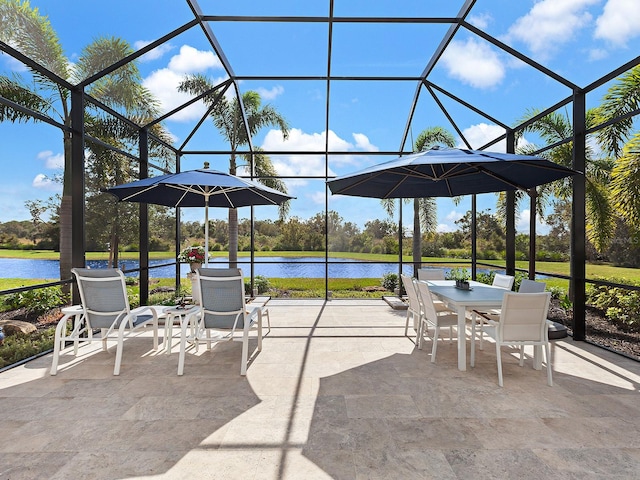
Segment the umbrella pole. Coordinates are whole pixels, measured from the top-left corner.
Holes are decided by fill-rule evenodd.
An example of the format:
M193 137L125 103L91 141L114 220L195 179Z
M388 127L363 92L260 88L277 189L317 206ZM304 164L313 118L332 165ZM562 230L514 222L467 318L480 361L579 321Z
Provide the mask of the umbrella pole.
M208 212L209 200L208 195L205 199L205 255L205 268L209 267L208 266L209 248L209 225Z

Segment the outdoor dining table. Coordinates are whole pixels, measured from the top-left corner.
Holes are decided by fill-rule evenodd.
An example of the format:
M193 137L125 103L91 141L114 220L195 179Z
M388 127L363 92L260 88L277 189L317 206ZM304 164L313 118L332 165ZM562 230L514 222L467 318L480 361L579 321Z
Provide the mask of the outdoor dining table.
M468 290L459 289L455 285L455 281L451 280L429 280L425 282L429 285L430 292L434 294L450 308L457 312L457 318L458 337L457 341L458 353L458 369L462 371L466 371L466 311L470 309L483 309L500 308L502 304L504 294L507 290L482 283L474 281L469 281L470 289Z

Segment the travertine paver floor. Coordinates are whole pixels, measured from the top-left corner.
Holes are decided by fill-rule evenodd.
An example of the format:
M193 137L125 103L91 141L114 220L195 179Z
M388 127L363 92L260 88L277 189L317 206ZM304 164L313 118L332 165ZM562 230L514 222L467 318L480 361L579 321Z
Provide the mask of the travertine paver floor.
M404 334L404 312L391 310L383 301L333 301L326 303L318 301L270 301L272 329L244 379L239 374L240 342L226 343L187 356L184 377L177 377L177 347L172 355L151 351L151 339L144 334L126 340L121 376L113 377L114 344L107 353L100 351L98 343L82 348L78 359L64 354L58 376L49 376L50 354L0 374L0 479L386 479L528 479L636 479L640 477L640 363L571 339L553 342L554 388L546 385L545 371L533 371L530 355L521 369L515 356L504 355L505 387L498 387L493 344L480 351L476 367L463 372L457 370L455 344L441 339L436 365L430 362L430 341L421 352Z

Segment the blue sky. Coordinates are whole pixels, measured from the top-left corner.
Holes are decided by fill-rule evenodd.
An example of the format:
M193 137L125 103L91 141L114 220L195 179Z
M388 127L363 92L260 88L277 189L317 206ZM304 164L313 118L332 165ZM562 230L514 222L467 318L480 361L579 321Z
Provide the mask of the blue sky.
M640 51L640 3L636 0L477 0L467 21L582 87L637 56ZM570 90L462 28L454 38L428 79L506 124L513 124L530 108L545 108L572 94ZM113 0L105 2L35 0L30 3L48 17L68 57L73 63L86 45L100 36L119 36L138 49L193 19L188 3L177 0ZM211 22L211 27L236 75L326 75L328 35L325 23L299 23ZM415 91L415 82L362 82L334 81L330 86L329 145L332 150L355 152L391 151L399 149ZM449 25L443 24L357 24L337 22L333 25L332 74L343 76L420 76ZM240 90L256 90L287 119L292 129L286 141L277 130L265 129L254 140L254 146L293 153L271 157L280 175L299 177L324 175L324 156L295 155L296 151L323 150L326 139L326 81L241 81ZM17 125L1 123L0 221L30 219L23 202L28 199L45 199L61 188L49 179L59 173L63 154L60 132L48 125ZM201 73L221 81L227 75L197 26L143 57L139 65L146 85L169 111L190 98L175 89L185 74ZM335 0L334 16L404 17L413 16L455 17L463 2L447 0L401 0L389 1ZM258 15L327 16L330 2L323 0L292 0L213 2L201 1L202 12L209 15ZM441 100L474 149L503 133L498 125L443 96ZM292 214L306 220L325 208L325 181L294 178L287 181L290 193L298 198L292 203ZM386 216L379 201L329 195L329 208L362 227L366 221ZM426 90L422 89L405 150L422 129L438 125L455 132ZM393 157L361 154L329 157L329 174L342 175ZM164 123L180 146L202 114L203 106L195 105ZM470 199L465 197L458 206L448 199L438 199L439 231L455 230L455 221L469 209ZM228 148L212 126L206 123L187 145L187 150L211 150ZM224 171L227 159L188 154L184 159L182 169L200 168L206 159L213 167ZM0 54L0 72L28 75L21 63ZM479 209L495 209L496 195L479 195ZM597 105L609 84L586 97L588 108ZM256 208L256 218L276 217L273 206ZM518 231L528 232L528 205L520 214ZM185 209L182 216L188 220L203 220L202 211ZM211 218L225 218L226 212L214 211ZM404 222L408 225L411 213L407 207ZM491 148L504 152L503 142ZM249 209L241 209L240 216L248 215ZM536 142L530 135L523 141Z

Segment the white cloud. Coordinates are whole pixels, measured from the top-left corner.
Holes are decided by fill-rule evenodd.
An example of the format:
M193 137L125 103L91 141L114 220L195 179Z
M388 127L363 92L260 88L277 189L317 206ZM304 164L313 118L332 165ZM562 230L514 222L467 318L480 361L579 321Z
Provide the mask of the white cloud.
M607 50L599 48L594 48L589 50L589 60L592 61L596 61L601 60L607 57L609 55L608 54Z
M203 72L211 68L221 69L222 65L218 57L211 51L201 51L187 45L183 45L180 49L180 53L172 57L169 63L168 68L173 71L186 74Z
M505 130L501 127L484 123L479 123L481 124L473 125L463 130L463 136L470 144L472 149L478 149L490 141L504 134ZM503 140L488 148L487 151L506 152L505 148L506 142ZM466 145L461 142L458 148L466 148Z
M524 16L519 18L509 29L506 40L518 40L523 42L536 54L542 58L546 58L562 44L567 42L573 38L577 31L586 27L592 22L592 15L586 10L588 6L599 3L601 0L543 0L535 3L531 10Z
M480 13L482 14L470 15L468 18L469 23L478 28L483 30L486 29L493 20L492 16L487 13Z
M356 149L360 150L375 152L380 150L376 146L371 144L367 136L363 134L359 133L353 133L352 135L356 143Z
M64 169L64 154L53 154L52 151L47 150L38 153L36 157L40 160L44 160L45 166L48 169Z
M530 234L530 209L525 210L521 211L516 221L516 228L517 232L521 233ZM549 225L547 224L537 216L536 219L536 235L544 235L548 233L550 229Z
M317 191L310 194L308 196L313 203L317 205L321 205L324 206L325 204L326 194L325 190L320 190L322 191Z
M57 182L43 174L37 174L35 178L33 179L32 184L34 188L46 190L51 191L62 191L62 185L58 182Z
M445 217L446 220L453 223L458 220L459 220L464 217L464 213L460 212L456 210L451 210Z
M143 55L139 60L142 62L144 62L156 60L164 56L168 52L175 48L170 43L166 43L158 46L149 52ZM140 50L151 43L150 41L137 41L133 43L136 50Z
M500 126L483 123L473 125L463 130L463 135L471 145L472 149L478 149L489 142L499 137L505 133L505 130ZM501 140L485 150L490 151L504 153L506 152L506 140ZM519 139L518 147L524 147L530 143L524 136ZM460 142L457 148L466 148L466 146Z
M192 96L187 93L179 92L177 89L184 76L169 69L165 68L155 71L143 80L143 86L150 90L159 101L163 112L168 112L191 100ZM205 106L200 101L182 110L170 117L169 120L183 122L200 119L206 110Z
M455 222L463 217L465 214L454 209L449 212L448 214L443 217L439 217L444 221L436 226L436 231L440 233L451 232L455 231L459 229Z
M218 69L222 67L218 58L211 51L200 51L187 45L183 45L178 54L173 56L169 62L168 67L156 70L144 79L143 84L160 101L162 112L168 112L190 100L192 96L186 93L178 92L178 86L186 74L197 73L204 73L211 68ZM192 121L201 117L207 109L200 101L171 116L169 120L181 122ZM215 85L226 79L226 76L211 79Z
M443 54L441 59L450 76L476 88L488 88L496 86L501 82L505 75L505 68L497 54L488 44L469 38L466 42L452 41Z
M456 231L456 228L455 228L450 225L446 224L442 223L444 224L438 224L436 228L436 232L441 233L451 232Z
M625 45L628 40L640 35L640 2L637 0L608 0L604 7L602 15L597 18L596 23L595 38L602 39L618 45Z
M3 59L6 64L9 71L16 72L24 72L28 70L25 64L21 62L13 57L0 51L0 59Z
M325 132L317 133L306 133L299 129L291 128L287 140L283 139L280 130L271 129L266 135L261 147L266 150L292 151L291 155L270 155L274 167L280 176L298 177L313 176L322 176L325 172L325 156L321 153L325 147ZM375 151L379 149L370 143L366 135L359 133L352 134L355 140L355 144L342 139L332 131L329 131L328 144L331 151ZM359 167L364 159L360 156L340 155L330 157L330 164L334 166L354 165ZM302 179L297 180L287 179L286 183L292 192L296 187L308 186L308 180ZM319 155L296 155L295 151L318 151ZM327 175L334 175L330 168ZM313 202L319 199L314 197ZM324 192L322 199L324 202Z
M255 91L259 93L261 98L264 100L272 100L284 93L284 87L278 85L270 89L266 89L261 87L255 89Z

